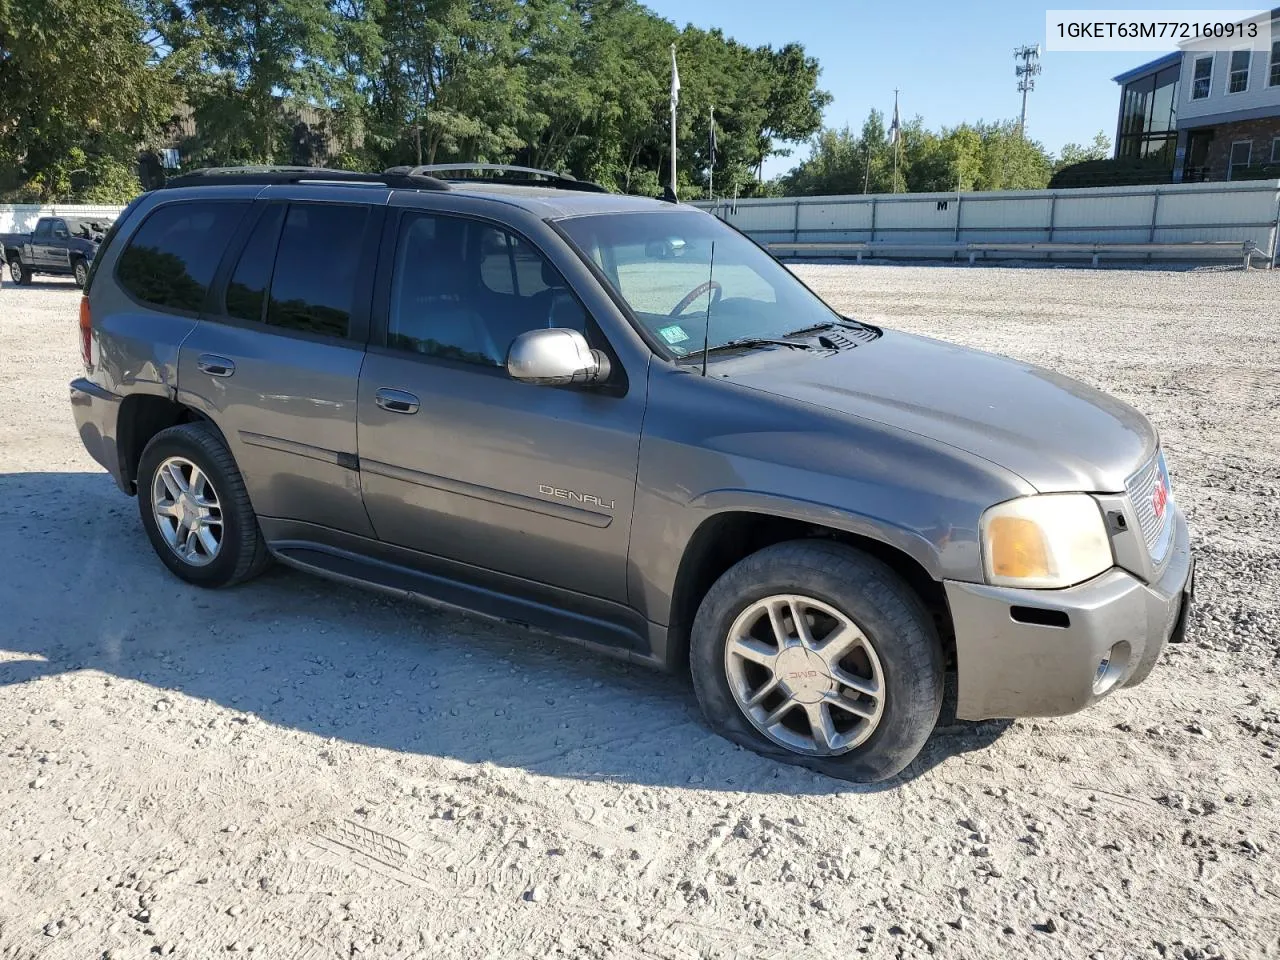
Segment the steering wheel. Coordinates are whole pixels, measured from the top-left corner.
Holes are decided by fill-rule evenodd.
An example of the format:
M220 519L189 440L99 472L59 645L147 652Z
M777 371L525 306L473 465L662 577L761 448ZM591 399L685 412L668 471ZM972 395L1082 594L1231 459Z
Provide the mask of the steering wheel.
M701 283L683 297L675 307L670 311L669 316L673 318L678 317L701 296L709 291L712 291L712 305L718 303L723 295L723 287L719 281L709 280Z

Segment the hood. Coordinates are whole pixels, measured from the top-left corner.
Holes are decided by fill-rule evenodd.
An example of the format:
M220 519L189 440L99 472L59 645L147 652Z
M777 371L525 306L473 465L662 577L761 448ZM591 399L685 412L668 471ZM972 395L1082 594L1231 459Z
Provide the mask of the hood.
M1126 479L1155 452L1156 432L1144 416L1128 405L1073 379L1018 361L914 335L887 331L878 340L833 354L761 352L724 364L720 372L726 379L754 389L813 404L931 438L988 460L1020 476L1041 492L1120 492Z

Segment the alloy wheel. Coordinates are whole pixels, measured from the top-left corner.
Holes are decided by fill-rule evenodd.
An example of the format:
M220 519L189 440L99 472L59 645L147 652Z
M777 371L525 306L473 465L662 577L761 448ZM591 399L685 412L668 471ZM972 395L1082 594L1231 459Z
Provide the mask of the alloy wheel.
M810 756L833 756L849 752L865 742L878 726L885 707L885 684L881 663L869 638L849 616L824 601L798 594L768 596L749 605L733 622L725 646L725 667L730 689L740 709L762 734L785 749Z
M223 533L223 515L218 495L206 474L192 461L183 457L170 457L162 462L153 474L152 491L152 509L158 529L168 546L185 562L194 566L204 566L216 559L221 548Z

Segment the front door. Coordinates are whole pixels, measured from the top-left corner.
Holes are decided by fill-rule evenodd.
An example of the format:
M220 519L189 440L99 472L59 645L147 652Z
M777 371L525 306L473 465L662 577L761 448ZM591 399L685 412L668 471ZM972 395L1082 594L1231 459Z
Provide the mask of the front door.
M570 327L586 333L593 346L609 350L600 331L562 277L526 239L478 219L408 210L387 231L388 265L379 279L386 315L375 318L374 336L361 375L359 397L359 450L364 503L380 540L485 570L610 601L626 601L626 562L644 398L645 372L616 365L608 387L585 389L533 385L509 379L505 369L506 349L517 334L538 327Z
M54 239L54 225L55 221L51 218L42 218L38 222L32 236L30 247L30 266L39 269L46 269L55 266L51 250Z
M1213 129L1191 131L1188 136L1185 165L1184 181L1193 182L1204 181L1207 172L1209 153L1213 138Z
M222 431L241 470L255 512L265 520L299 521L368 537L373 536L361 499L356 452L357 387L366 337L369 298L383 207L360 203L320 203L282 197L257 204L239 244L233 244L202 320L182 344L179 361L179 399L209 414Z

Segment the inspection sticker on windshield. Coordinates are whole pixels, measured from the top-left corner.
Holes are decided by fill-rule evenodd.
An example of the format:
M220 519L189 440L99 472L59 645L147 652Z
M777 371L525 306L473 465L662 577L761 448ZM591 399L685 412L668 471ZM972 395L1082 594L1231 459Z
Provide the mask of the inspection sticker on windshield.
M676 324L661 328L658 332L668 344L674 345L689 339L689 336L680 325Z

